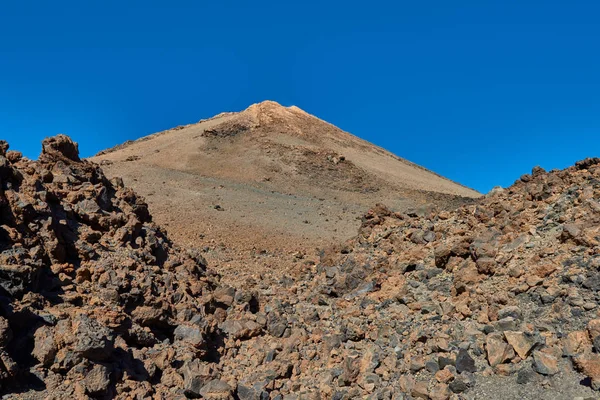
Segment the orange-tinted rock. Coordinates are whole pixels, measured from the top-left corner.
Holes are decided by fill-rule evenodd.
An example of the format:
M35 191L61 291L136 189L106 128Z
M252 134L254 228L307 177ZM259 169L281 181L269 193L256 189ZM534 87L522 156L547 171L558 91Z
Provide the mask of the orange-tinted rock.
M545 375L554 375L559 372L558 363L558 359L554 355L540 351L534 351L533 354L534 363L534 367L538 373Z
M421 381L417 381L414 385L410 393L413 397L421 399L430 399L429 394L427 382Z
M573 358L573 361L576 367L585 375L591 379L592 385L594 389L599 390L600 388L600 355L593 353L586 352Z
M588 333L584 331L575 331L567 334L567 335L563 342L564 344L563 348L564 350L564 354L568 356L574 356L581 353L591 350L591 343L589 339Z
M443 383L447 383L453 380L454 379L454 375L449 369L445 368L444 368L435 373L435 377L438 382Z
M533 348L535 343L532 339L526 336L523 332L513 331L505 331L504 334L508 343L513 347L515 351L522 359L526 359L529 355Z
M503 335L498 333L499 334L491 334L487 336L486 341L486 349L488 361L490 366L494 367L509 360L514 356L514 352L510 346L505 342Z
M432 388L429 393L429 398L432 400L448 400L452 394L452 393L448 385L444 383L439 383L435 385Z

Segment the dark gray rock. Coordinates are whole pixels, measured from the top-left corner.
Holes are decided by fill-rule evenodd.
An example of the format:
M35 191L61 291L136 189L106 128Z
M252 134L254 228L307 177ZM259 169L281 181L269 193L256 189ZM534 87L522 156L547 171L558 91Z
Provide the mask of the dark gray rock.
M215 379L206 383L200 390L200 394L205 398L211 399L214 398L220 398L218 399L226 398L232 394L232 389L230 385L221 380Z
M74 350L86 358L91 360L100 361L106 360L111 357L114 347L114 338L112 332L106 327L102 325L97 321L85 315L78 316L78 322L76 325L75 335L77 339Z
M450 390L454 393L462 393L469 389L466 383L460 379L454 379L449 385Z
M455 360L451 359L452 358L443 357L439 356L438 361L439 369L443 369L447 366L455 366L456 363Z
M517 383L520 384L525 384L529 382L533 379L534 375L534 372L528 367L527 367L520 370L517 375Z
M238 385L236 394L239 400L261 400L260 391L258 391L254 388L242 385Z
M522 314L520 309L516 306L508 306L503 308L498 311L498 319L501 320L505 318L510 317L514 318L515 320L519 320L522 318Z
M206 343L203 334L203 330L200 326L192 325L186 325L182 324L177 327L174 332L175 340L182 341L188 343L196 347L199 347Z
M282 337L288 325L288 322L286 318L278 314L274 313L269 313L267 317L267 331L273 336L278 337Z
M469 372L473 373L477 371L474 360L469 354L467 350L460 349L457 356L456 361L456 368L459 373L465 372Z
M103 365L97 364L88 372L84 380L84 385L88 393L92 395L98 395L105 394L108 390L111 382L110 377L111 374L109 368Z
M197 397L201 395L201 390L207 383L213 379L212 371L210 367L196 358L195 360L186 362L180 370L184 378L184 392L190 397Z

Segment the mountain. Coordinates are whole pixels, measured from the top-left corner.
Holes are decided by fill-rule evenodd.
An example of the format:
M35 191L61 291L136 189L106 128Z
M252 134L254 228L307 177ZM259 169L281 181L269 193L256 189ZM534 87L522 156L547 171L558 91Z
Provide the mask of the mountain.
M481 195L477 192L451 181L346 132L295 107L284 107L275 102L266 101L252 106L241 112L223 113L198 123L178 127L133 141L102 152L91 160L101 163L108 176L121 176L127 184L146 197L157 221L168 229L174 238L187 244L217 243L246 248L294 248L298 242L313 244L351 237L359 226L358 217L373 204L382 201L396 209L403 210L434 204L443 208L453 208ZM207 227L198 228L197 220L210 221Z

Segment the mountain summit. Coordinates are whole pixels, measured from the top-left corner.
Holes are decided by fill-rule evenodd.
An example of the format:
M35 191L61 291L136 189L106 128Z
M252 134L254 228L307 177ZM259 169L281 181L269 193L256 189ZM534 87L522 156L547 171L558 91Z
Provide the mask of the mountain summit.
M253 234L245 242L254 247L264 237L269 247L274 237L294 243L297 235L304 241L347 238L355 232L359 222L355 219L376 202L383 202L400 211L434 202L439 207L453 206L480 196L478 192L451 181L342 130L294 106L285 107L271 100L251 105L245 111L222 113L209 119L154 134L102 152L93 159L103 164L107 174L122 176L126 182L146 197L158 222L170 227L175 238L196 243L199 239L208 237L239 245L245 238L237 236L246 229ZM211 226L200 228L193 222L197 217L210 222ZM237 237L232 239L234 229Z
M101 159L120 161L152 154L151 159L143 162L184 171L227 177L243 182L260 180L266 177L296 186L300 182L313 186L334 187L357 192L381 190L385 186L434 192L467 197L480 197L479 193L449 180L346 132L310 114L295 106L285 107L274 101L265 101L250 106L246 110L235 113L223 113L198 123L179 127L143 138L100 153ZM314 174L328 174L318 181Z

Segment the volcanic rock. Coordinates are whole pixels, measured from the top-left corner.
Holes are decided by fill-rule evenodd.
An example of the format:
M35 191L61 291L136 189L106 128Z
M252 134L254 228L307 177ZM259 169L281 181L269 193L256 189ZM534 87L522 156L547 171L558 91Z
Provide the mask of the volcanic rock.
M543 390L538 380L570 379L573 397L590 397L591 388L578 384L587 381L597 390L600 386L599 335L595 278L600 267L600 213L591 205L600 200L600 164L590 161L562 171L534 171L510 187L452 211L429 208L403 214L378 205L364 216L357 237L322 251L321 263L295 262L286 273L243 278L238 285L209 270L200 250L179 248L153 220L146 202L119 180L108 180L98 165L74 156L76 146L63 137L48 141L38 162L22 158L14 162L0 160L0 381L3 394L23 395L27 398L105 398L320 399L471 398L490 380L498 381L505 390ZM333 168L349 162L333 156L325 161ZM269 254L256 251L258 262L267 264Z
M0 281L2 304L0 311L0 384L4 392L39 390L29 375L34 364L52 398L72 398L83 391L91 396L113 396L122 391L148 393L149 382L160 367L164 383L153 387L150 392L169 398L179 390L177 379L166 379L185 364L178 362L153 362L157 355L165 351L164 345L174 336L180 339L170 346L169 358L201 357L209 353L218 354L223 342L211 312L206 306L216 285L215 278L207 276L204 260L192 251L185 251L173 245L163 231L153 224L145 202L117 179L109 181L97 165L79 158L77 145L65 135L44 140L42 153L37 162L14 156L0 168ZM197 369L211 369L210 362L196 358ZM0 145L1 158L7 153L8 145L4 141ZM180 372L191 381L189 367ZM55 381L55 373L65 378ZM82 382L79 387L69 382ZM209 378L219 378L217 372Z

